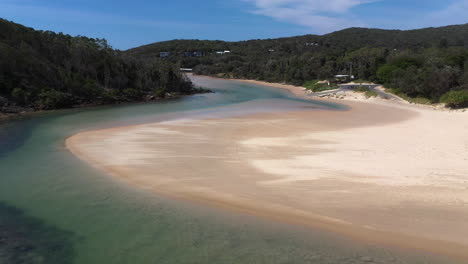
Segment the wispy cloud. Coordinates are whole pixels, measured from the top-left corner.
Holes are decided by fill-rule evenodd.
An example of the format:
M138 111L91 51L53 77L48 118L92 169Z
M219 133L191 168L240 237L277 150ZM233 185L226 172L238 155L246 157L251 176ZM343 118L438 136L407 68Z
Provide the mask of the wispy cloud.
M375 2L378 0L329 0L325 1L321 0L242 0L254 4L255 8L251 13L257 14L273 18L280 21L296 24L302 26L309 27L319 33L329 32L351 26L364 26L366 24L357 18L350 12L353 8L368 3Z
M433 12L429 14L425 20L426 25L436 26L452 24L461 24L468 23L468 18L467 14L468 6L468 0L458 0L448 5L448 6L444 9Z

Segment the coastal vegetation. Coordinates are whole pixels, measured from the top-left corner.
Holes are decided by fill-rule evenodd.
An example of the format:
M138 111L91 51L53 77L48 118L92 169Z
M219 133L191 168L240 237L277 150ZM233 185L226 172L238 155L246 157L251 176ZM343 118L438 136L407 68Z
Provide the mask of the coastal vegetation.
M441 101L451 107L456 108L464 107L468 107L468 93L467 89L462 91L451 91L442 96Z
M317 80L312 80L314 81L308 81L303 84L303 88L304 87L308 90L312 91L313 92L318 92L336 89L339 88L337 85L329 83L330 82L321 82Z
M60 33L56 33L49 31L38 31L0 18L0 112L18 112L26 110L35 110L65 108L83 105L92 105L149 100L171 96L190 94L200 91L193 87L192 83L180 73L175 64L158 59L146 60L139 60L111 47L105 39L96 39L80 36L74 37Z
M170 56L164 59L177 63L182 67L192 68L196 74L260 80L271 82L284 82L296 85L304 85L309 88L312 80L332 80L334 76L340 74L353 75L358 78L383 84L399 95L412 99L434 103L443 102L442 98L452 98L457 94L457 100L465 100L465 96L458 96L468 91L468 24L462 25L404 31L357 28L352 28L323 35L309 35L286 38L234 42L191 40L176 40L156 43L129 50L127 53L138 58L157 58L160 52L169 52ZM449 103L450 106L465 105L468 101L459 102ZM225 54L218 51L231 51ZM196 56L192 56L193 52L198 52Z
M377 92L374 91L369 88L370 87L364 86L359 86L354 89L357 93L358 92L364 93L367 98L373 97L377 97L378 96Z
M411 97L404 93L399 90L393 89L389 88L391 89L386 89L387 92L392 93L407 101L411 103L429 105L433 103L430 99L423 97Z

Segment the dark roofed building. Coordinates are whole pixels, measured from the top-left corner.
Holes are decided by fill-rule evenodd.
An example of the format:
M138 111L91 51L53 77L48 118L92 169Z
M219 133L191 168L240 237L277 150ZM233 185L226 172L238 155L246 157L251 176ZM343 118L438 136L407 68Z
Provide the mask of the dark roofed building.
M169 52L160 52L160 57L162 58L169 57L171 53Z

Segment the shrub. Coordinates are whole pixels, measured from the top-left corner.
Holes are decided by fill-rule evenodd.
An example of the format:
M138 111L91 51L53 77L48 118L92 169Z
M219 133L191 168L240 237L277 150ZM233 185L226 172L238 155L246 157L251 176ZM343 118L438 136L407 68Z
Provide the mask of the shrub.
M367 92L372 91L366 86L356 86L354 90L358 92Z
M457 108L468 107L468 90L461 90L459 91L450 91L445 94L441 97L441 102L446 104L446 106L453 108Z
M311 80L313 81L308 81L303 84L303 88L304 87L308 90L310 90L314 92L319 92L328 90L337 89L338 87L334 85L329 85L326 83L320 83L316 80Z
M39 95L38 108L41 109L50 109L68 107L72 105L71 95L66 93L61 92L56 90L48 89L43 89Z
M373 97L378 97L378 93L374 91L370 90L365 92L365 96L368 98Z
M21 88L18 87L14 89L13 90L11 94L14 99L20 104L25 104L27 103L29 94Z
M121 93L123 96L125 98L129 100L135 100L143 97L143 95L142 91L132 88L126 88L121 91Z
M367 98L373 97L377 97L378 95L378 93L370 89L366 86L359 86L355 88L356 93L357 92L361 92L364 93Z
M308 81L303 84L303 88L304 87L309 90L313 90L313 89L317 83L319 81L315 80L311 80L313 81Z

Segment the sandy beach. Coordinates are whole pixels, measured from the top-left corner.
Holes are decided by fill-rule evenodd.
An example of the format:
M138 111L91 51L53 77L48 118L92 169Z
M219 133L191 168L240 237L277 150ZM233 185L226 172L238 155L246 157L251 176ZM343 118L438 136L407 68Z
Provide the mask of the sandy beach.
M138 187L157 193L280 221L324 229L366 242L418 250L468 259L468 112L442 111L402 104L397 104L378 99L371 103L347 101L340 101L350 107L350 111L298 111L267 113L221 118L188 119L78 133L67 139L66 146L79 157L116 178ZM245 81L289 90L300 97L308 98L300 87Z

